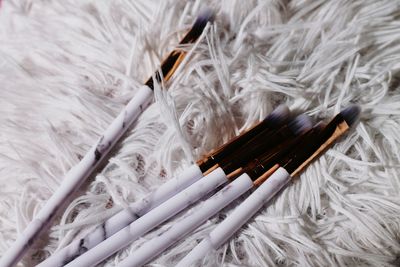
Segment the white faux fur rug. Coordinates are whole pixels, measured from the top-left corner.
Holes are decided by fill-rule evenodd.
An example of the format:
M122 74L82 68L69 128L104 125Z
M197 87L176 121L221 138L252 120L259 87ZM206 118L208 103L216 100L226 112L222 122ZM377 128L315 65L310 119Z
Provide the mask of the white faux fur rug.
M280 103L287 103L292 109L309 114L316 119L329 118L350 103L359 103L363 109L361 121L355 130L326 153L248 224L226 245L205 260L204 266L383 266L400 266L400 260L400 2L396 0L264 1L173 1L3 0L0 10L0 255L5 251L56 189L67 170L79 160L164 57L176 45L204 4L216 10L216 22L192 53L190 60L167 87L167 93L157 92L156 100L113 152L108 164L79 193L52 228L48 237L44 237L19 266L32 266L98 223L175 175L203 154L221 144L262 118ZM173 266L230 212L235 203L152 262L149 266ZM108 260L105 266L113 266L145 241L174 222L170 221Z

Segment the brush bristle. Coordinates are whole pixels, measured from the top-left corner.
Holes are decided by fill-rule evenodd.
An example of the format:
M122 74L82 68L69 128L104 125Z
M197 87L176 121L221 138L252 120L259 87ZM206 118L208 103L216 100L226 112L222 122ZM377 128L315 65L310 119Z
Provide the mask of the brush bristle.
M281 104L270 113L265 119L269 121L271 124L276 125L281 125L285 123L288 119L290 115L290 111L286 104Z
M360 106L356 105L352 105L344 109L339 113L349 126L350 127L355 123L358 121L359 116L361 112L361 110Z
M212 22L214 18L214 14L212 10L210 9L206 9L201 12L200 13L189 32L186 35L181 41L180 44L194 43L201 35L206 26L208 22Z
M194 29L203 30L208 22L212 22L214 19L214 13L211 9L207 8L207 9L202 10L198 16L193 26Z
M313 127L313 124L311 119L308 115L302 114L298 116L292 121L288 125L292 132L298 135L305 133Z

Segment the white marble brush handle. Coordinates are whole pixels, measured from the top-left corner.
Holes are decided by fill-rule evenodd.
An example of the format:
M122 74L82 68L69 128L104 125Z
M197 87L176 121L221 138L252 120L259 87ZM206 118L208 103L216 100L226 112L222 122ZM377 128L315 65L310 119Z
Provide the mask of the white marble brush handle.
M198 165L194 164L174 178L171 179L144 198L129 205L129 208L121 211L99 225L95 229L85 236L76 240L64 248L55 253L50 257L38 265L40 267L59 267L63 266L95 246L110 236L111 236L151 210L163 202L192 184L204 176L203 175Z
M3 256L0 261L0 267L7 267L12 266L18 262L23 255L31 246L35 240L48 226L58 211L68 199L75 191L93 171L99 163L111 149L132 123L150 103L153 97L153 92L148 86L142 86L131 101L127 105L118 116L106 130L103 135L89 151L78 164L71 169L64 178L60 186L43 207L33 220L19 236L10 248Z
M176 267L185 267L192 266L196 263L200 263L209 252L217 249L222 245L239 229L268 201L284 187L291 179L289 173L284 168L280 168L275 172L241 204L224 220L199 244L178 263Z
M208 193L222 184L228 181L224 171L220 168L217 169L171 198L150 211L135 221L112 236L106 239L93 248L82 255L75 259L65 266L75 266L79 267L90 266L94 266L107 258L156 227L160 224L178 213L191 204L197 201Z
M170 246L198 227L202 223L215 214L248 190L253 187L253 182L247 174L242 174L242 175L227 185L213 196L204 202L202 206L195 210L178 222L171 226L167 231L143 244L140 248L136 250L117 266L120 267L135 267L143 265L161 253Z

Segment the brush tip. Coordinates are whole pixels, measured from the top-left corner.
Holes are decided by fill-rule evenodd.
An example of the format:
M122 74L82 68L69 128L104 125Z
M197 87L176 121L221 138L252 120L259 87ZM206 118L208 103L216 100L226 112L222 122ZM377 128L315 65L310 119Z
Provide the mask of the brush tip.
M312 120L311 119L308 115L302 114L295 118L289 123L289 127L293 133L299 135L304 133L311 129L313 126Z
M281 125L285 123L288 119L290 115L290 111L286 104L281 104L272 111L265 119L271 121L269 122L275 125Z
M212 22L214 18L214 14L212 10L210 9L204 9L204 10L200 12L197 18L189 32L186 35L181 41L180 44L193 43L200 37L204 30L208 22Z
M361 110L360 106L356 105L351 105L341 111L340 114L349 126L350 127L356 122L357 122L361 112Z
M208 8L204 9L198 15L193 27L194 28L204 29L208 22L213 22L214 18L214 13L212 9Z

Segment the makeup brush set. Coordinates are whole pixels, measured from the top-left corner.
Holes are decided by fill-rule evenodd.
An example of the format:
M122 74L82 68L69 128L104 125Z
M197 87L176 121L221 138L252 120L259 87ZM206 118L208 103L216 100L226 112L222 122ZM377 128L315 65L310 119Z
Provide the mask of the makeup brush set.
M280 105L259 123L210 153L185 170L177 177L170 180L142 199L133 203L98 226L88 234L56 252L37 266L45 267L66 266L95 266L192 205L202 200L201 207L194 212L186 213L167 230L146 242L121 262L117 266L142 266L176 243L245 193L249 195L191 251L176 265L182 267L200 264L210 251L217 249L230 239L249 219L286 186L357 122L361 109L357 106L346 107L330 121L314 123L307 115L301 114L296 116L284 105ZM95 170L121 137L141 113L151 102L155 82L167 82L184 59L187 52L181 49L174 49L162 63L160 70L150 78L107 129L103 135L76 166L69 171L59 188L16 241L0 260L0 267L14 266L32 245L49 226L57 213L68 201L70 197ZM181 41L180 45L196 43L214 17L209 11L199 16L193 26Z

